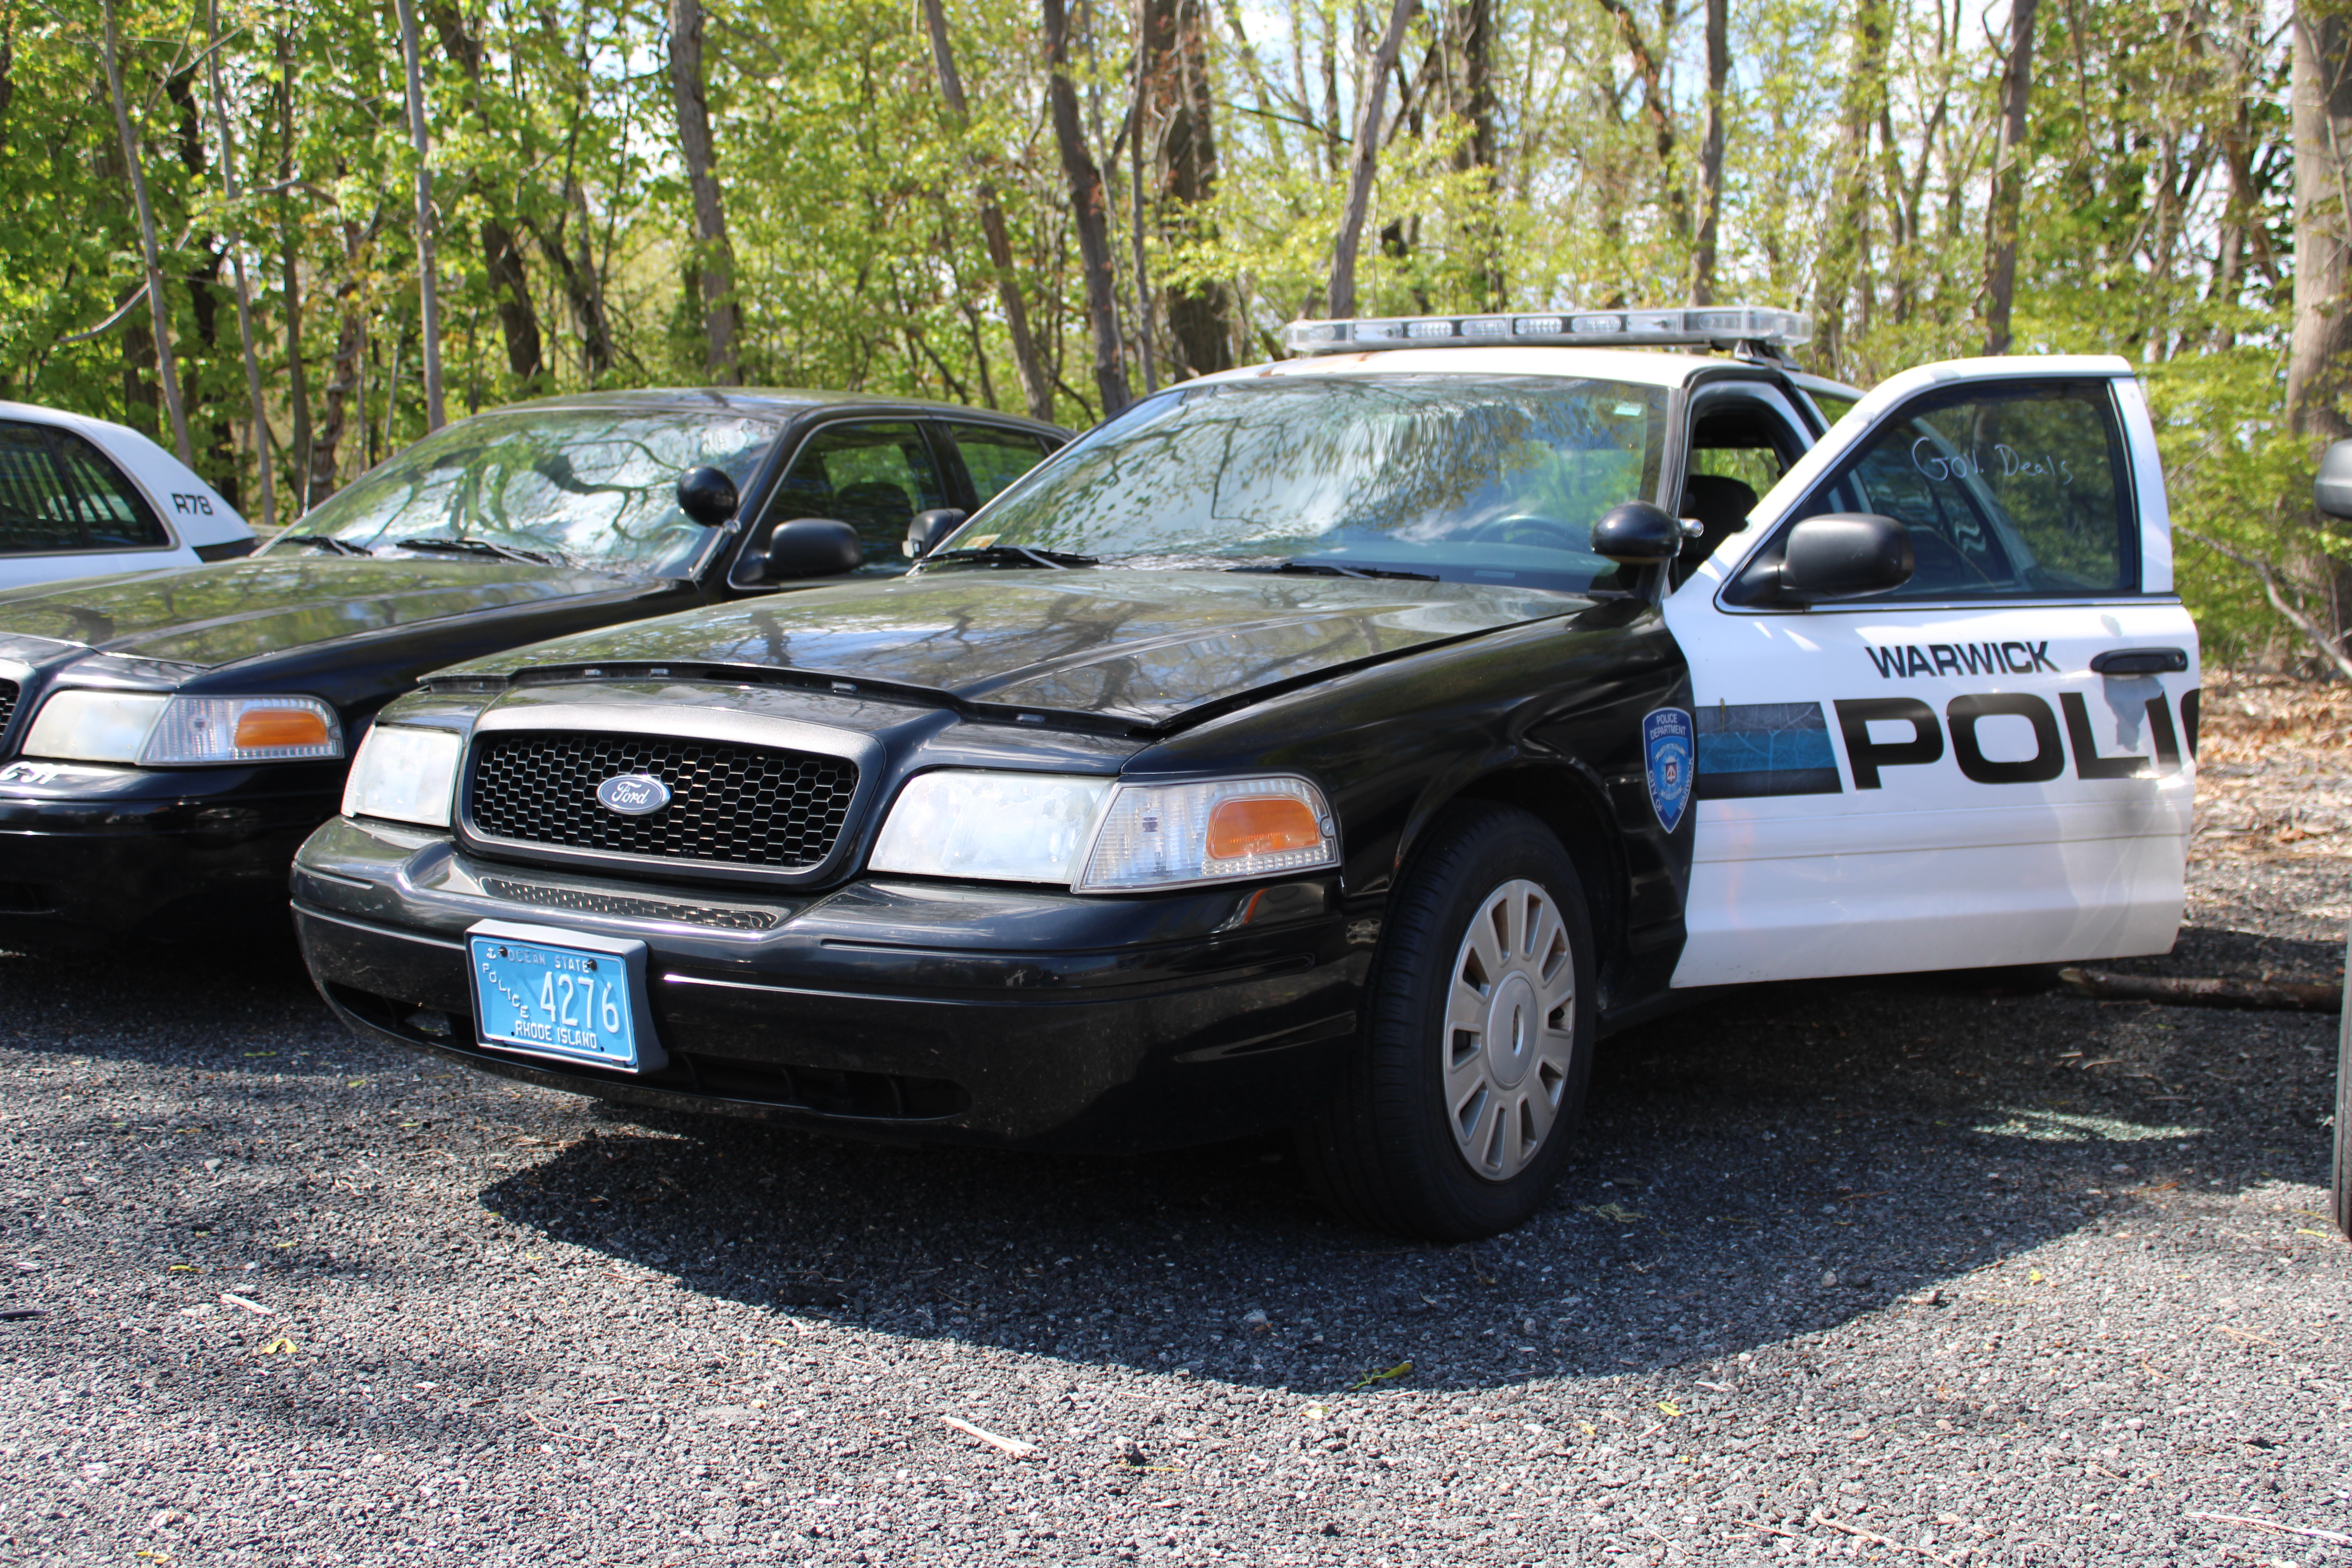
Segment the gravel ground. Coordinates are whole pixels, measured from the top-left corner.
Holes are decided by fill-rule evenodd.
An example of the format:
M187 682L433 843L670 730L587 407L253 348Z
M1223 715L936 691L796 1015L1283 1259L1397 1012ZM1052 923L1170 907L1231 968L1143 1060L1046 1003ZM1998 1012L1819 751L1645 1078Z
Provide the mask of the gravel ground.
M1126 1163L843 1145L723 1122L629 1115L350 1042L288 964L115 966L0 956L0 1309L45 1312L0 1321L0 1563L1733 1563L1829 1557L1965 1563L2352 1563L2352 1251L2324 1220L2334 1019L2093 1003L2018 973L1759 989L1620 1037L1605 1049L1579 1153L1549 1209L1519 1234L1474 1248L1405 1247L1324 1220L1274 1145L1234 1145ZM2148 973L2328 978L2339 971L2352 867L2332 829L2345 713L2274 687L2214 698L2190 929Z

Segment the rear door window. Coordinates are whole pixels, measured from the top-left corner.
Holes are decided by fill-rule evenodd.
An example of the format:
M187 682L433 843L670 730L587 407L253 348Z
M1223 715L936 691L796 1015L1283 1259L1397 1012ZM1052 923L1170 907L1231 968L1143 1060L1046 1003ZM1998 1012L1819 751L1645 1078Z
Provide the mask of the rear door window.
M947 427L972 485L976 504L984 504L1040 462L1046 448L1035 437L1015 431L955 423Z
M142 494L96 446L71 431L22 421L0 421L0 556L167 548L171 536Z

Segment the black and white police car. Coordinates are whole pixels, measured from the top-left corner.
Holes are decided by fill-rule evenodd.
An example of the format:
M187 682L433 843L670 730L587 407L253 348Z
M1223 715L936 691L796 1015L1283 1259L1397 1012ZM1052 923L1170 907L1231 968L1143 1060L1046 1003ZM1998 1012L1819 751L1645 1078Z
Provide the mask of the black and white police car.
M2197 638L2174 590L2165 490L2143 393L2120 358L2011 358L1923 365L1862 395L1795 371L1801 315L1742 308L1297 323L1295 358L1181 384L1098 426L920 554L908 576L650 620L457 666L385 710L355 763L342 816L308 841L293 874L298 927L322 992L354 1027L504 1075L598 1095L911 1139L1118 1151L1292 1126L1318 1189L1350 1220L1429 1237L1487 1235L1528 1215L1562 1160L1598 1037L1708 988L1746 982L2109 957L2164 951L2179 922L2195 765Z

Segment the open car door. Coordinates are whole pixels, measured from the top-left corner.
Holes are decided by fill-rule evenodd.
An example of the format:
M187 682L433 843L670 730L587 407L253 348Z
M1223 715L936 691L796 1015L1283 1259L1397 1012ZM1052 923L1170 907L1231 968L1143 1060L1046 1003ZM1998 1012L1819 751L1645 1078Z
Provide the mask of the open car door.
M2173 590L2168 511L2147 406L2128 363L2118 358L2019 358L1948 362L1908 371L1874 388L1760 500L1751 519L1666 600L1666 619L1690 663L1695 703L1695 848L1676 986L2105 958L2167 951L2179 923L2193 793L2199 664L2195 627ZM1790 531L1806 518L1869 513L1900 523L1914 564L1906 581L1858 597L1809 601L1781 577Z

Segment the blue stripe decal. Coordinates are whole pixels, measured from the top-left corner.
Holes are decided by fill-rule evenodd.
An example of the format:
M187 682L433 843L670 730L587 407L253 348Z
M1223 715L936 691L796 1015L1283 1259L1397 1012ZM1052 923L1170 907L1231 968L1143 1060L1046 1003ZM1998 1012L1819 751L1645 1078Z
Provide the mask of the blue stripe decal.
M1843 793L1843 783L1823 711L1819 702L1706 706L1696 709L1696 795L1700 800Z

